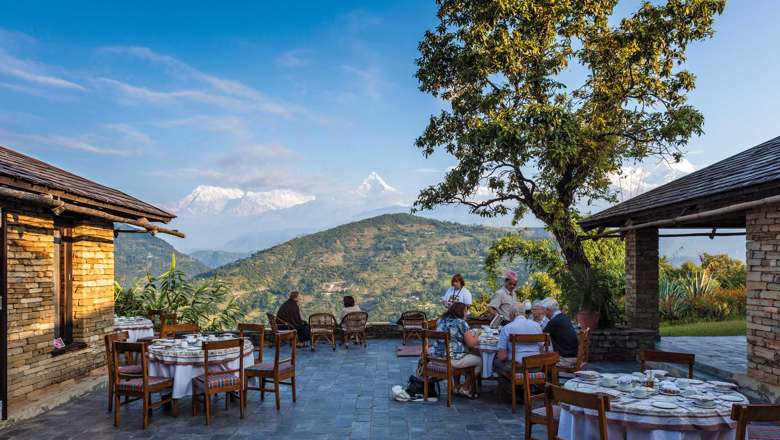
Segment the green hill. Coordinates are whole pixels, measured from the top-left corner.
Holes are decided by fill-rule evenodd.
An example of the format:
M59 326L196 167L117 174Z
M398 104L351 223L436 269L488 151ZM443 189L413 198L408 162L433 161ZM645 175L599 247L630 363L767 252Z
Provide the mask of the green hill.
M303 295L303 315L324 311L338 314L342 295L354 295L360 306L369 312L371 321L395 320L402 310L422 308L434 313L440 311L438 300L449 285L450 276L457 272L462 273L475 298L489 291L483 270L484 254L493 241L507 233L507 229L465 225L426 219L406 214L390 214L344 225L295 239L200 275L204 277L215 276L230 283L249 319L258 319L267 311L275 311L291 290L300 290ZM532 230L529 235L538 236L538 231Z
M134 283L148 273L158 275L170 267L171 255L175 253L178 267L191 277L209 270L208 266L189 256L176 250L171 244L150 234L120 233L115 240L115 279L123 286Z
M216 268L218 267L246 257L251 254L247 252L232 252L217 250L199 250L190 253L189 255L204 264L210 268Z

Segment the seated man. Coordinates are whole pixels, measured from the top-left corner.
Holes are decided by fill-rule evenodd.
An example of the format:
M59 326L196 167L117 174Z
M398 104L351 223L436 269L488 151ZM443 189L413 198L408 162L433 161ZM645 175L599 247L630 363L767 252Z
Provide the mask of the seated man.
M509 342L509 335L516 334L541 334L542 330L537 323L525 318L525 308L523 303L515 303L510 307L509 314L511 322L503 327L499 334L498 346L498 351L494 360L493 365L496 372L506 374L511 374L512 368L511 345ZM515 362L520 364L525 356L534 355L538 354L542 351L543 343L526 343L515 345Z
M277 318L285 322L291 326L296 330L300 347L310 340L310 330L307 322L302 319L298 303L300 295L298 291L292 291L289 296L289 299L281 305L277 313Z
M541 304L544 309L546 316L549 320L543 331L548 333L552 342L553 350L559 353L562 358L576 358L578 349L578 335L570 319L560 311L559 303L552 298L546 298Z
M517 299L515 290L518 280L518 276L516 272L510 270L506 274L503 286L498 290L494 294L490 301L488 311L493 317L497 314L501 315L504 319L511 320L509 316L511 307L517 302Z

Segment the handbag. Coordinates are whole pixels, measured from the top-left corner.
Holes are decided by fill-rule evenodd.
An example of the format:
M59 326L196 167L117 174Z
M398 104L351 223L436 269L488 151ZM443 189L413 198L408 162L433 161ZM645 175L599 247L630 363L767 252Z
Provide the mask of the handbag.
M414 375L410 375L407 386L406 390L407 394L413 398L416 396L422 396L424 392L424 387L425 381L422 379ZM438 397L439 393L439 380L428 379L428 397Z

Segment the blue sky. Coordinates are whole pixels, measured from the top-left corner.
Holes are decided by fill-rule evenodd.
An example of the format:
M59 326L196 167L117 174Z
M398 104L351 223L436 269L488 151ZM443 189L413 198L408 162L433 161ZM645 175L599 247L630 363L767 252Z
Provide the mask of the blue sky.
M170 206L202 183L249 190L292 189L313 195L336 194L356 186L372 170L411 199L422 186L435 182L452 162L443 154L426 160L412 144L426 124L428 115L441 109L441 102L418 91L414 76L418 42L424 31L436 24L434 2L418 0L391 2L320 1L314 2L231 2L212 7L196 2L2 2L0 20L0 143L154 203ZM690 101L706 115L705 135L691 142L684 171L694 170L780 134L779 73L780 9L773 0L731 1L716 24L717 36L690 49L688 68L699 77ZM643 168L662 176L647 177L651 183L667 177L651 162ZM630 1L620 8L630 9L636 2Z

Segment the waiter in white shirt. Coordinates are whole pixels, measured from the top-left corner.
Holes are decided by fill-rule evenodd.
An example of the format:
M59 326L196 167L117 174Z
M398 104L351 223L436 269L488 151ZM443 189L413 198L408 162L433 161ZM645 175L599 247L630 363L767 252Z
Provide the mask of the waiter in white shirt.
M449 310L449 308L453 303L460 302L465 304L467 308L471 306L472 302L472 296L468 289L465 288L465 280L461 274L457 273L451 278L451 286L445 293L441 299L441 302L444 307Z

